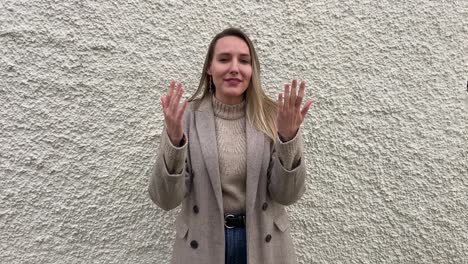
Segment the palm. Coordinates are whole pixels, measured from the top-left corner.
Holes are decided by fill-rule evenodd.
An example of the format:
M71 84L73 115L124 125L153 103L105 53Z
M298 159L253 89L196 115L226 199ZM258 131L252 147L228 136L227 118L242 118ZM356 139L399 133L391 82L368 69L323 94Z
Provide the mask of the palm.
M305 83L303 80L300 84L298 95L297 92L297 81L293 80L290 92L289 84L285 84L284 96L281 92L278 97L277 127L280 139L284 141L288 141L292 139L296 134L305 117L310 106L312 102L311 100L307 100L307 101L302 109L301 108L302 101L304 97Z
M161 101L163 109L166 129L168 135L173 145L178 145L181 141L183 137L183 116L185 109L187 105L187 100L184 100L183 104L180 107L180 100L182 96L183 92L183 87L181 83L176 85L176 81L172 81L167 94L161 97Z

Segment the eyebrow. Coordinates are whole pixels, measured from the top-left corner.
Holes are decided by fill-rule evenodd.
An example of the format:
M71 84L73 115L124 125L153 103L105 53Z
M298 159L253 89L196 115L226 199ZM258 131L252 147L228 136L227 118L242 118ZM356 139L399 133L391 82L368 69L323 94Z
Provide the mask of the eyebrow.
M226 56L226 55L230 56L233 54L226 52L222 53L217 54L217 56ZM240 56L249 57L250 57L250 54L246 53L241 53Z

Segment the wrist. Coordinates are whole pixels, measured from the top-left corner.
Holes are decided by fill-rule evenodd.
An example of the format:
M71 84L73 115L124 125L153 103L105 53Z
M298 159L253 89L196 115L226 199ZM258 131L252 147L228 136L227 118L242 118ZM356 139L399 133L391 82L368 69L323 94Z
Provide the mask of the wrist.
M176 147L178 147L182 146L184 142L183 141L184 138L183 135L180 137L173 137L169 135L169 140L170 140L172 145Z
M278 136L281 142L285 142L290 140L286 137L285 137L279 133L278 132Z
M278 136L281 141L283 142L287 142L295 138L296 134L297 136L298 128L294 133L290 133L286 134L278 132Z

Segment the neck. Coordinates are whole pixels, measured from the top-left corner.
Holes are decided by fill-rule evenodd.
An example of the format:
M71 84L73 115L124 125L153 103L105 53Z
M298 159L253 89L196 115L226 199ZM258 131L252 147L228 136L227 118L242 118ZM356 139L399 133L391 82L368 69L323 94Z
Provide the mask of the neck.
M229 97L231 98L220 97L219 95L215 94L214 97L220 102L224 104L230 105L234 105L242 103L244 100L244 96L242 95L238 97Z
M226 104L220 101L215 97L212 98L212 103L215 116L224 119L231 120L235 120L241 118L245 116L245 101L243 101L238 104L230 105L231 104Z

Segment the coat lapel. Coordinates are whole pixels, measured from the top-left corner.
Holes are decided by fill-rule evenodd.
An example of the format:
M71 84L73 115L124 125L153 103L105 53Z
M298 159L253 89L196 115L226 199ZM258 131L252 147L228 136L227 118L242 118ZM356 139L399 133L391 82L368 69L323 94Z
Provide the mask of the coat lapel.
M202 101L197 112L195 113L197 133L198 135L203 157L210 180L213 189L216 197L217 203L221 213L223 213L223 209L222 192L220 179L219 162L218 151L216 139L216 134L214 116L210 97L205 97Z
M251 212L255 203L260 173L262 162L264 146L264 134L256 129L247 121L246 122L247 151L247 169L246 192L246 211Z
M223 207L222 192L219 165L219 160L216 136L214 114L211 102L211 98L207 97L202 100L198 110L195 114L196 121L195 121L201 149L212 187L214 191L220 212L224 212ZM255 203L260 173L262 162L264 146L264 134L256 129L246 120L247 166L246 195L246 211L250 212Z

